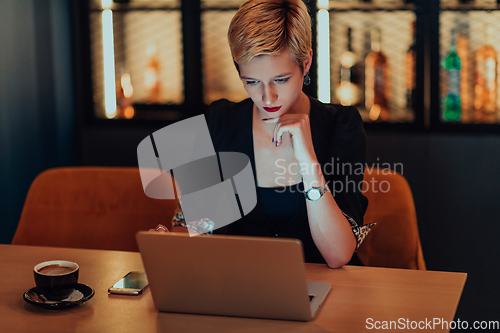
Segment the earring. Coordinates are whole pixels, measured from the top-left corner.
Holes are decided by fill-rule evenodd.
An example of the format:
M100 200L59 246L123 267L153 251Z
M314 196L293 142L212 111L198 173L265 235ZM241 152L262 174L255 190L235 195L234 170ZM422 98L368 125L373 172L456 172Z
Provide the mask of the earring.
M304 78L304 85L309 85L311 83L311 79L309 75L309 72L306 72L306 74Z

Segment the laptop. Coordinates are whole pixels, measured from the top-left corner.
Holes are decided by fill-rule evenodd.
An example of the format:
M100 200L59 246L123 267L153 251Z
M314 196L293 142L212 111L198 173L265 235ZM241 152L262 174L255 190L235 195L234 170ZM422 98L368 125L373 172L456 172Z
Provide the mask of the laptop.
M144 232L137 233L136 237L155 306L159 311L213 315L308 321L312 319L331 288L329 282L307 282L301 240L280 238L212 235L201 235L190 238L188 234Z

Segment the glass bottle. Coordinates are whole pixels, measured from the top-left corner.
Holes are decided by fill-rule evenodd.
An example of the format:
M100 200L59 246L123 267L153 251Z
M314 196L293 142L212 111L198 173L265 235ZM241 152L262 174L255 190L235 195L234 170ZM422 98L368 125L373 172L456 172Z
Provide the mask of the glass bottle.
M131 82L131 78L129 73L124 73L116 83L117 91L117 118L123 118L130 119L134 117L135 113L132 103L133 87Z
M349 26L347 29L347 50L340 55L340 67L339 71L340 79L340 83L336 90L336 96L340 104L345 105L356 105L359 101L359 85L357 71L357 59L352 49L352 30Z
M455 15L455 22L454 24L456 36L456 51L460 60L460 101L461 109L460 120L464 123L470 123L474 115L473 104L474 95L473 91L474 81L474 60L471 58L472 52L470 48L470 18L468 13L464 12L460 12Z
M470 70L469 51L469 41L466 35L461 33L457 33L457 53L460 59L460 81L461 117L461 121L465 123L470 122L469 110L471 110L472 106L471 101L471 97L469 93Z
M477 122L492 123L497 122L497 52L490 43L492 32L492 27L490 23L485 23L484 28L484 44L478 50L476 54L476 73L475 96L474 100L475 116Z
M147 58L148 56L147 66L144 74L145 76L145 84L147 92L147 103L155 104L160 102L160 91L161 89L159 77L160 66L160 62L158 57L156 44L150 44L147 49Z
M414 20L412 23L412 43L409 48L405 55L405 75L406 97L406 106L407 110L413 110L413 100L416 83L415 79L416 51L416 23Z
M445 100L444 119L450 121L455 121L460 120L461 114L461 105L460 94L461 90L460 79L460 74L461 64L460 59L457 53L456 40L456 32L454 28L451 32L451 42L449 52L445 60L445 69L448 73L447 84L448 92Z
M366 109L369 113L369 118L374 121L386 121L390 119L389 108L390 85L388 60L381 50L381 33L380 28L374 26L371 30L371 51L367 56L365 60L365 103Z

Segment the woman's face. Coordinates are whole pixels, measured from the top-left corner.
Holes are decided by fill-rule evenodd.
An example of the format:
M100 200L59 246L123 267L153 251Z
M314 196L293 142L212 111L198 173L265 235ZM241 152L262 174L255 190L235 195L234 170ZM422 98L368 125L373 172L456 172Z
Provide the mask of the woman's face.
M299 66L292 58L289 52L285 51L275 55L261 55L254 58L247 63L242 64L238 64L241 79L245 89L257 108L258 112L265 118L275 118L287 113L298 113L298 100L302 93L303 79L304 74ZM310 64L310 60L306 60L304 68L308 71Z

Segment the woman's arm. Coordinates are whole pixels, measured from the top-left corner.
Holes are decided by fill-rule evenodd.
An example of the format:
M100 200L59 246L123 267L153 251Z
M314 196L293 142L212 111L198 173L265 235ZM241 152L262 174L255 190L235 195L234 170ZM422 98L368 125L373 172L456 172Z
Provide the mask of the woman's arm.
M275 138L281 145L281 136L287 131L291 136L294 155L300 166L305 192L313 187L321 187L327 183L330 189L317 201L306 200L309 223L312 237L318 249L330 268L336 268L348 263L362 238L362 233L366 234L366 230L360 230L358 223L362 224L362 217L364 213L363 204L359 201L361 195L357 189L363 178L363 174L350 175L324 175L315 153L311 137L310 123L307 115L286 115L278 119L269 119L264 122L276 122ZM337 126L333 126L331 130L336 132L337 141L331 141L332 149L330 158L338 157L341 163L350 163L352 168L364 164L364 133L361 122L355 109L343 109L339 114L336 122ZM335 191L336 182L340 182L344 192L332 195L331 191ZM346 193L347 181L354 183L356 188L352 193ZM355 214L354 219L349 220L346 215ZM340 202L343 206L344 212L339 206Z
M319 200L315 201L306 200L307 211L312 238L327 263L330 268L338 268L349 262L357 246L357 241L352 230L351 225L338 206L329 189ZM317 160L311 160L309 161L299 161L302 170L308 170L302 174L305 192L313 187L320 187L326 184L321 168Z

